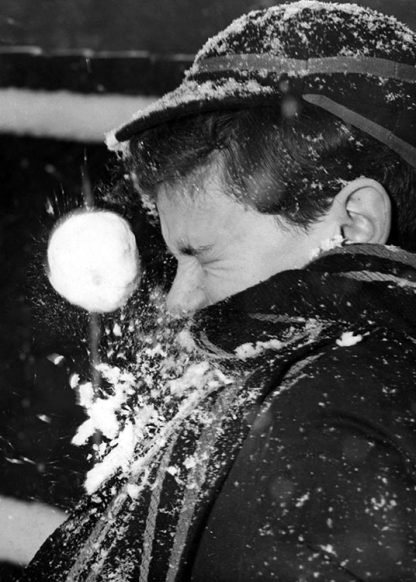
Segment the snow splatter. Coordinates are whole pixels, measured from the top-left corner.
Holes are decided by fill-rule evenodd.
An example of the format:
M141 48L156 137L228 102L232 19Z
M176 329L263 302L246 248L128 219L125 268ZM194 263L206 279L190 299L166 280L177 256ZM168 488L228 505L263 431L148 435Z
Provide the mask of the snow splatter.
M102 362L96 366L105 386L95 394L91 382L85 382L78 387L79 401L85 408L88 418L79 428L72 442L76 445L83 445L96 434L102 435L102 443L96 447L96 463L87 475L85 486L88 493L92 494L111 477L120 471L123 476L132 481L138 473L147 471L153 460L157 459L172 434L189 421L192 425L197 418L204 423L210 423L211 419L200 405L213 393L235 381L219 365L211 362L203 352L197 350L187 327L188 323L173 317L165 311L163 294L154 291L145 312L141 311L142 321L138 314L133 326L129 317L125 317L122 312L117 322L106 329L110 339L107 351L117 363ZM139 490L130 488L129 495L136 498L139 494ZM145 479L141 479L141 486L145 486Z
M72 389L74 389L78 387L80 382L80 377L78 373L72 373L69 378L69 384Z
M139 495L140 493L140 489L138 485L137 484L129 483L126 486L126 490L128 494L132 499L136 499Z
M343 246L345 242L345 238L341 235L337 235L333 237L322 241L321 241L320 245L311 252L310 259L314 260L321 256L320 255L333 249L339 247Z

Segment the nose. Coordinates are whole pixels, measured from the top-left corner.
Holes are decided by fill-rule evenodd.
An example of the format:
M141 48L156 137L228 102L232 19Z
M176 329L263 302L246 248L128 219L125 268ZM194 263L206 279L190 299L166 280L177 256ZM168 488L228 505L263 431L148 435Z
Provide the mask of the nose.
M204 274L202 268L196 263L188 263L184 264L178 264L176 275L166 300L168 311L174 314L188 314L196 311L207 305L207 300L203 284Z

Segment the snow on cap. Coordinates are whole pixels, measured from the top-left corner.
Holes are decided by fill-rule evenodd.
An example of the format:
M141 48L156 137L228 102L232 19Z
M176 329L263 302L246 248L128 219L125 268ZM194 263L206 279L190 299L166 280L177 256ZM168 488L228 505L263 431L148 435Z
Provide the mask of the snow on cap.
M234 21L231 25L207 42L199 52L180 86L134 116L132 121L112 132L107 141L110 148L116 149L133 136L167 121L203 112L271 105L281 106L283 99L302 99L324 109L387 145L409 163L416 167L416 34L394 18L354 4L331 3L311 0L300 1L251 12Z

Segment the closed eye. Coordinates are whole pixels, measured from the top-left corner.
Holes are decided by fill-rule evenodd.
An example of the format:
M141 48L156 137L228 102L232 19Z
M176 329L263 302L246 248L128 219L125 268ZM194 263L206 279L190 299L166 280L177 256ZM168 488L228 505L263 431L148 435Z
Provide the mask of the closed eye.
M180 247L179 250L180 254L188 256L196 256L197 252L196 253L196 249L190 246L182 246L184 247Z
M195 247L191 245L182 245L184 246L179 246L179 253L183 255L190 256L198 257L207 253L213 248L213 245L201 245L197 247Z

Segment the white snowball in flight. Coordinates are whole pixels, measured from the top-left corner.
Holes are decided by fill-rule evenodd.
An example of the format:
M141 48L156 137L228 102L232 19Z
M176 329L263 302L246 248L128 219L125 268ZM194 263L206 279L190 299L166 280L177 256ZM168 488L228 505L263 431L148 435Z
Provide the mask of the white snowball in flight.
M139 281L140 273L140 261L134 235L127 221L113 212L101 210L86 210L73 212L61 221L51 234L47 251L48 273L50 283L58 293L71 303L79 306L91 312L111 312L121 307L133 292Z

